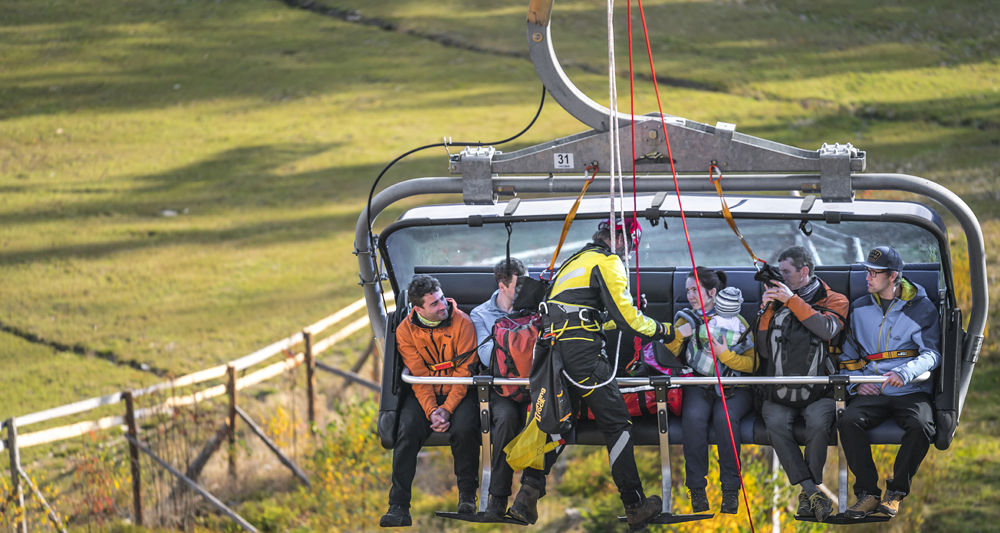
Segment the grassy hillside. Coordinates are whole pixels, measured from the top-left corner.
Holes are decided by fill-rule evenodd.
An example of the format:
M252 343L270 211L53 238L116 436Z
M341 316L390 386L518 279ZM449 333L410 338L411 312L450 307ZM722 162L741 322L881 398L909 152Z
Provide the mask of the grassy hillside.
M523 128L536 109L539 84L523 42L526 1L494 0L327 0L332 10L295 8L274 0L97 2L92 0L7 1L0 30L0 248L0 391L0 419L160 379L150 371L177 375L239 356L276 340L360 297L355 258L351 255L354 227L372 179L387 161L408 149L441 139L501 139ZM940 182L961 195L979 215L986 235L991 272L998 266L1000 145L1000 20L991 2L862 2L651 0L644 3L666 112L708 123L735 122L739 131L810 149L824 142L851 142L868 151L869 171L906 171ZM935 454L917 482L948 489L928 493L922 527L927 530L987 529L1000 519L1000 486L992 478L997 469L997 329L992 325L953 451ZM556 1L552 38L570 77L597 101L606 100L606 29L602 2ZM537 126L506 151L586 129L549 101ZM445 152L427 152L395 168L383 185L403 178L447 174ZM618 15L618 66L627 66L623 8ZM652 88L639 88L637 111L655 111ZM635 61L641 74L649 71L642 54ZM364 342L359 336L334 361ZM398 208L379 219L380 226L400 212Z

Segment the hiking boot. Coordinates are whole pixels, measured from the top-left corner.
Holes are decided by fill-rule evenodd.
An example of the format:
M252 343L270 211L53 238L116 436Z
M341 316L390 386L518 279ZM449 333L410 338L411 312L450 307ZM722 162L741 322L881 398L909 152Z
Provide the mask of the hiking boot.
M388 510L380 519L379 523L380 527L403 527L412 525L412 520L407 507L393 504L389 506Z
M809 496L804 490L799 493L798 498L798 505L796 513L796 516L802 516L807 517L813 514L810 504L809 500Z
M901 501L906 495L900 491L888 490L885 495L878 508L878 511L893 517L897 514Z
M706 492L704 488L689 489L690 500L693 512L697 513L707 511L710 507Z
M878 509L880 502L878 496L870 494L863 494L854 505L848 508L844 515L847 519L860 519L865 517Z
M635 532L644 530L649 521L657 516L661 513L662 505L662 499L656 495L652 495L641 502L632 506L625 508L626 518L631 532Z
M460 493L458 502L457 511L458 514L474 514L477 512L476 503L476 497L475 493Z
M722 490L722 500L720 508L720 513L733 514L737 514L739 509L739 491L735 490Z
M831 514L833 509L833 504L831 499L821 492L816 492L808 497L808 500L812 515L814 516L817 521L822 522L826 520Z
M516 496L514 501L507 514L516 520L530 524L534 524L537 520L538 516L537 509L537 502L541 495L540 491L536 488L529 485L522 484Z
M490 494L488 498L487 506L484 513L484 519L494 521L498 521L502 519L506 513L508 497L506 496L501 497Z

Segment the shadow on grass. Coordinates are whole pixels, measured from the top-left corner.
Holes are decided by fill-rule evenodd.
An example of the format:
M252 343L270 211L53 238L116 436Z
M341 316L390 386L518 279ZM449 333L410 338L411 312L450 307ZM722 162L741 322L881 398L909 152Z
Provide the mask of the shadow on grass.
M437 87L468 75L466 83L486 87L497 84L497 74L481 77L474 74L495 69L498 63L455 57L454 47L475 47L508 57L512 50L526 50L521 15L496 30L498 15L493 10L445 9L433 16L405 16L405 28L418 28L422 37L346 22L334 16L303 26L301 11L280 3L166 4L149 2L109 11L96 4L50 1L10 12L0 37L0 45L9 50L8 72L0 82L0 119L86 110L148 109L219 98L251 98L266 102L279 102L321 94L371 91L373 84L402 82ZM868 73L979 62L994 56L989 25L978 24L981 12L977 2L960 3L937 16L927 16L928 1L890 7L860 0L835 10L790 2L780 6L731 4L723 9L713 3L683 2L647 9L655 56L667 58L659 75L705 87L732 89L740 84L777 79L798 79L854 73ZM603 9L575 6L552 24L565 29L569 63L598 65L602 62L601 40L592 38L602 26ZM93 10L103 13L99 22L78 20L74 15ZM402 98L395 105L421 105ZM75 61L88 66L83 69L70 67ZM454 44L439 46L443 36Z

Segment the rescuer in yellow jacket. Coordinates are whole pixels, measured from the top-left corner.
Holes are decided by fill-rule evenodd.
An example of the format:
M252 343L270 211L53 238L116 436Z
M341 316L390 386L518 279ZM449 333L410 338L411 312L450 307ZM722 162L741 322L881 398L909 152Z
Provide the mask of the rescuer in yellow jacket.
M590 387L607 381L615 372L604 350L605 340L602 323L606 319L647 339L671 341L674 335L672 324L659 322L645 315L635 307L628 286L628 278L622 259L628 252L636 249L642 230L635 219L628 218L623 225L621 218L616 221L616 240L615 253L611 247L611 229L609 220L601 222L591 242L564 262L553 279L546 299L540 307L544 330L539 343L551 346L553 357L561 356L567 375L578 384ZM593 413L598 426L605 435L612 477L619 490L630 528L640 528L660 513L662 503L659 496L645 497L634 459L630 417L616 382L612 379L607 385L591 389L568 386L574 406L584 402ZM522 486L510 513L516 517L521 508L533 508L538 495L532 487Z

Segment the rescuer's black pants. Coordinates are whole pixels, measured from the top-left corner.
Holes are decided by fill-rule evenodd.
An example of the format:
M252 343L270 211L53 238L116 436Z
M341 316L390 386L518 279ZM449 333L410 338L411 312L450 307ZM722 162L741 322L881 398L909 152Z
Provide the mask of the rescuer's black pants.
M396 440L393 450L392 486L389 493L389 505L400 505L408 509L411 497L411 487L415 474L418 453L429 436L434 432L419 402L413 394L409 392L404 399L398 415L399 419ZM454 469L460 494L475 494L478 487L478 459L481 439L479 430L478 405L475 393L469 391L452 414L450 421L449 436L454 459Z
M597 425L604 435L608 451L612 477L619 491L622 502L627 508L640 503L645 499L634 458L631 434L631 419L615 380L597 389L581 389L570 383L567 387L575 406L585 403L593 414ZM599 333L574 330L565 333L555 344L553 356L562 356L565 369L570 378L583 385L594 385L603 382L613 375L611 365L603 352L603 338Z
M919 392L898 396L876 395L858 395L851 398L838 423L842 445L849 468L855 475L854 493L860 498L864 493L878 496L882 493L878 487L878 474L872 456L867 430L891 418L903 429L904 433L894 463L893 478L886 483L887 490L909 494L912 479L926 454L935 435L935 427L930 394Z

